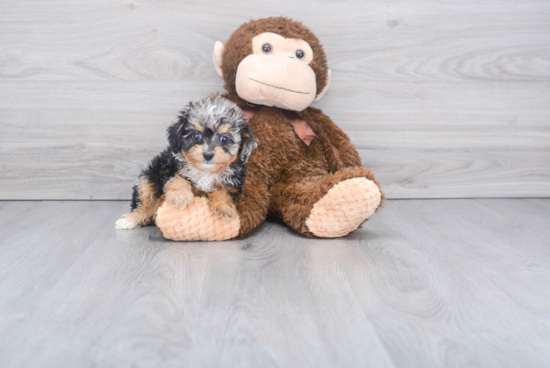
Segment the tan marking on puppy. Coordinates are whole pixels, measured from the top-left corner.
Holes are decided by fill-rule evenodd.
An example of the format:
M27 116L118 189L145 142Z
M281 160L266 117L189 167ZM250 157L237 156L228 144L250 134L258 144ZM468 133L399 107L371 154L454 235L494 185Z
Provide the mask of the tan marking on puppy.
M155 221L157 208L162 204L164 197L156 198L157 193L152 183L145 181L140 181L138 185L138 192L141 202L138 207L131 212L123 215L115 224L116 229L131 229L145 226Z
M237 160L239 154L231 155L227 153L222 147L216 146L213 151L214 155L213 162L214 167L208 171L215 174L220 173L227 169L229 165Z
M193 187L193 193L195 197L201 197L206 198L208 195L208 193L202 190Z
M213 214L218 217L228 219L233 219L238 217L238 213L236 208L227 190L219 190L208 194L209 200L208 204Z
M142 201L142 205L146 205L151 204L155 201L155 197L157 193L157 192L153 184L147 181L140 181L138 185L138 191L140 198Z
M209 167L205 167L203 156L204 152L203 146L194 146L187 152L182 151L182 154L187 162L194 167L200 170L213 174L217 174L222 172L227 169L227 167L238 159L238 154L231 155L226 152L222 148L218 146L214 148L213 152L214 156L211 164Z
M190 148L188 152L186 152L182 150L181 152L185 159L187 163L200 170L204 171L202 167L204 150L202 145L196 145Z
M239 194L239 190L236 188L229 188L228 191L229 194L235 194L235 195Z
M197 121L193 121L189 123L192 124L196 129L198 131L202 133L204 132L204 127Z
M166 183L164 187L166 199L171 203L177 208L183 208L187 206L193 199L193 189L190 183L185 179L179 176L175 176Z
M231 129L231 125L229 124L224 124L217 128L217 134L220 135L227 133Z

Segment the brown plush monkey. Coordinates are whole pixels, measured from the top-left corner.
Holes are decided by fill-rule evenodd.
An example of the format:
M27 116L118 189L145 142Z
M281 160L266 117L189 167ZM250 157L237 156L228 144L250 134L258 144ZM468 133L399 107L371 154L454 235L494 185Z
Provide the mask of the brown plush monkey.
M309 106L312 102L322 97L330 84L330 71L327 66L325 53L319 41L313 33L299 22L282 17L262 19L245 23L234 32L224 47L218 40L214 49L214 62L218 73L225 81L226 97L244 109L258 143L249 160L248 173L242 194L236 204L240 218L222 224L207 212L203 199L184 209L174 208L167 204L160 208L157 217L157 225L166 237L175 240L218 240L244 236L260 225L269 212L281 219L293 229L306 236L330 238L344 236L355 230L377 210L384 197L372 173L361 166L360 156L346 134L318 109Z

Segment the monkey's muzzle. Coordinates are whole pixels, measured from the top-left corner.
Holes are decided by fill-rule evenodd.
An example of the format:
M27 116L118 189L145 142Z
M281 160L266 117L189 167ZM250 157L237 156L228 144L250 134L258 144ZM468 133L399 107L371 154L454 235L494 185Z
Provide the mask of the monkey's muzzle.
M236 84L237 94L247 102L296 111L302 111L312 104L316 96L317 88L314 70L306 62L293 58L270 55L251 54L244 58L238 66L236 77Z

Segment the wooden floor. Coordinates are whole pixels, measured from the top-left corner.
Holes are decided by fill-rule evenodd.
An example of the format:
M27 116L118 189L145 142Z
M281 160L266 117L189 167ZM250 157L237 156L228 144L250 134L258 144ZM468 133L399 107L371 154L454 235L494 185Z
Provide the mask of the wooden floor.
M128 209L128 202L42 201L0 202L1 243L0 248L0 367L424 367L548 367L550 355L550 199L461 199L457 200L393 200L362 229L344 239L314 240L301 237L276 221L269 221L244 240L207 243L180 243L164 240L155 227L126 231L114 231L114 221Z

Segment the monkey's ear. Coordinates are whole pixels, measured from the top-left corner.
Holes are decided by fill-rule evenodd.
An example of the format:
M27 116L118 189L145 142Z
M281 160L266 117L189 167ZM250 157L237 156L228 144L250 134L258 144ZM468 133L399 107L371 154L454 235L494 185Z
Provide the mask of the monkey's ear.
M214 46L213 57L214 65L219 76L223 78L223 73L221 68L222 64L222 60L224 48L224 46L220 41L216 41L215 45Z
M331 77L331 71L329 68L327 75L327 79L326 84L322 91L317 96L314 101L317 101L321 99L328 89L329 85L330 85Z

